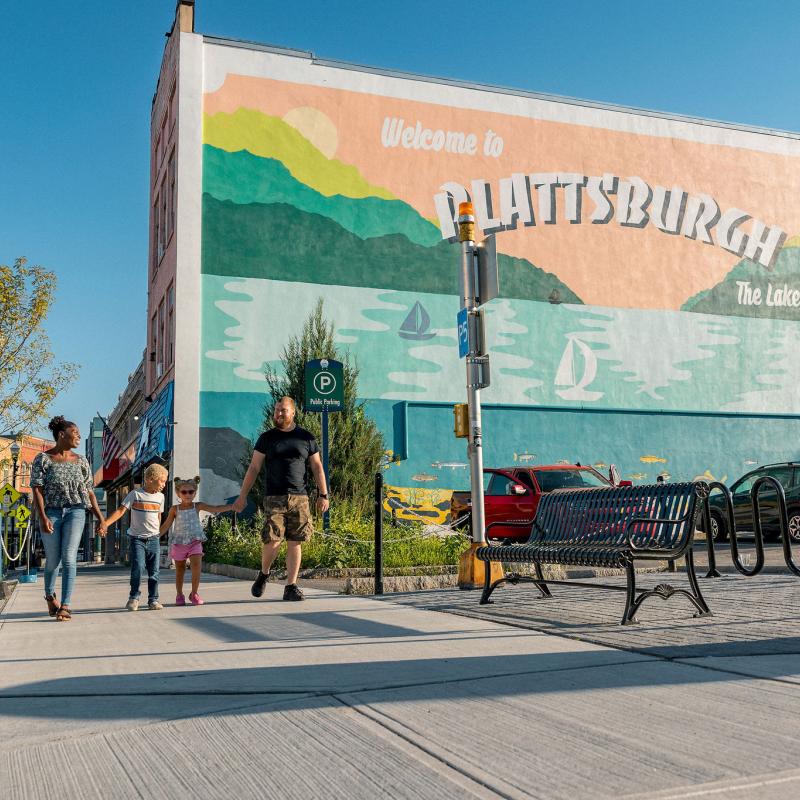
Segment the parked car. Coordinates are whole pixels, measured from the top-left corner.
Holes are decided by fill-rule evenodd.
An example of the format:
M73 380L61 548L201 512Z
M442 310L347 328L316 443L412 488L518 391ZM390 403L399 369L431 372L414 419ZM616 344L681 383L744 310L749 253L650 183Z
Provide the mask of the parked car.
M736 481L730 487L733 497L735 523L737 532L752 532L754 528L750 491L756 480L766 475L776 478L784 488L788 514L788 528L791 539L795 542L800 542L800 465L792 462L762 466L747 473ZM777 492L770 486L763 486L759 493L763 534L766 541L774 541L780 538L780 531L778 515ZM710 496L711 533L716 541L725 541L730 534L724 499L722 493L715 493Z
M612 486L611 481L591 467L578 465L547 465L531 467L511 467L491 469L484 469L484 498L485 520L487 527L492 523L531 522L535 516L541 495L559 489L586 489ZM451 497L451 520L460 522L459 528L468 526L471 508L471 496L469 491L454 491ZM489 537L493 539L521 540L529 536L529 528L498 524L489 530Z

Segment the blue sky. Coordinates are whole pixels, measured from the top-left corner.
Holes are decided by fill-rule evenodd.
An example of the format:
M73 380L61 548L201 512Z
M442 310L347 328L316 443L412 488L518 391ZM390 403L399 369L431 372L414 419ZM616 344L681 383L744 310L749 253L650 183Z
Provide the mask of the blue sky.
M3 68L0 93L4 118L0 130L0 264L22 255L55 271L59 278L58 298L47 324L57 358L81 364L80 379L51 408L76 421L86 431L93 412L109 413L145 346L148 203L149 111L167 31L174 15L175 0L48 2L33 4L1 1ZM269 0L197 0L196 27L199 32L310 50L319 56L388 68L800 132L800 61L797 57L800 3L784 0L647 3L545 2L526 0L505 3L361 2L273 2Z

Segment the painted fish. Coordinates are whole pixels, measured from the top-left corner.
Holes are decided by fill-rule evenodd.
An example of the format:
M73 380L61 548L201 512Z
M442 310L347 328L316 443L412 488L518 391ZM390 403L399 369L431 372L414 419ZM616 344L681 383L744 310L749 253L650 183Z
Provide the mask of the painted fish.
M727 480L727 474L720 478L716 478L707 468L702 474L695 476L693 480L698 481L718 481L724 484Z
M523 462L531 462L536 459L536 455L527 452L521 453L516 453L516 451L513 455L513 460Z
M565 459L561 459L556 462L556 464L561 465L571 465L573 462L570 461Z
M602 462L601 462L594 464L593 467L598 470L604 470L608 468L608 465Z
M426 473L419 473L412 476L412 480L420 482L429 482L438 480L438 476L433 475Z
M744 461L744 465L747 466L751 466L759 464L757 460L755 460L749 459Z
M436 461L431 464L432 468L443 469L441 468L459 469L463 469L467 468L468 464L461 462L446 462Z
M640 457L640 461L647 464L658 463L667 463L667 459L652 455L647 455Z
M660 477L662 477L664 481L668 481L671 477L671 474L665 471L661 471L663 472L659 473Z
M639 472L641 473L635 473L628 475L628 478L632 480L643 480L647 478L647 473L643 473Z

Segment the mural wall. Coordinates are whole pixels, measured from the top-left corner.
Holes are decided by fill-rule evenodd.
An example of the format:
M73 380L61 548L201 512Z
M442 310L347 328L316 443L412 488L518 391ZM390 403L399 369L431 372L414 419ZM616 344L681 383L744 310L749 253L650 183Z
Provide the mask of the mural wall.
M472 198L482 230L498 235L501 296L485 308L493 385L484 392L486 465L582 461L604 468L613 461L634 482L653 481L660 472L679 480L703 474L732 479L755 465L800 457L800 165L797 141L723 129L712 144L704 127L617 112L619 129L581 122L581 111L564 103L562 121L538 118L523 97L480 92L482 111L451 104L446 86L438 103L413 100L418 81L380 93L381 79L365 74L363 91L275 79L230 73L204 96L202 250L201 466L220 500L239 491L232 454L257 435L264 402L264 367L276 364L287 338L297 331L318 297L323 297L340 346L355 355L361 370L360 392L387 438L388 482L434 517L451 488L467 485L465 443L453 439L451 405L464 400L464 363L457 358L458 255L453 218L459 200Z

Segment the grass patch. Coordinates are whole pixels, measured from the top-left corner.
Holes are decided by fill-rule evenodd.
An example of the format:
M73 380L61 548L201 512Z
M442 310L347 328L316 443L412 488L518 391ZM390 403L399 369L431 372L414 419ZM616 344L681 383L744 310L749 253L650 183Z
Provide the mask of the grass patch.
M315 519L315 533L311 540L303 545L302 568L370 568L374 566L374 525L372 517L346 504L340 504L331 510L331 529L329 534L322 534L322 519ZM387 570L430 566L456 565L459 555L469 543L463 535L443 537L425 535L424 525L403 522L402 526L394 527L386 524L384 528L384 565ZM219 518L211 523L204 548L206 561L259 569L261 561L261 542L260 533L263 526L263 516L260 512L248 520L240 520L235 531L229 517ZM285 569L285 549L282 548L274 564L275 569Z

